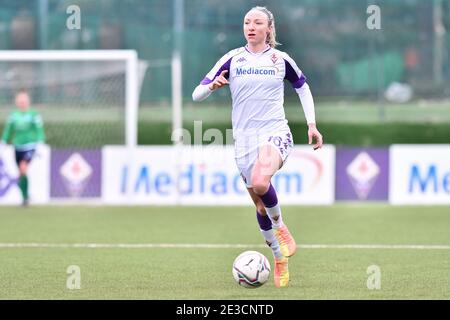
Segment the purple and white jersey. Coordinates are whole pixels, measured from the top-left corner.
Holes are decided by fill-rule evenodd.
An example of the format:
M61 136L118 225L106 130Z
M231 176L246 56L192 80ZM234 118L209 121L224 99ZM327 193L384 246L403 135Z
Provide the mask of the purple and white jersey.
M284 79L288 80L296 90L302 88L306 81L306 77L298 67L292 58L286 53L270 47L260 53L251 53L245 46L231 51L221 58L201 82L202 86L209 84L225 69L229 72L224 76L228 79L232 100L232 115L233 137L252 135L256 133L276 131L288 128L284 110ZM305 111L308 122L314 122L314 109L311 116Z

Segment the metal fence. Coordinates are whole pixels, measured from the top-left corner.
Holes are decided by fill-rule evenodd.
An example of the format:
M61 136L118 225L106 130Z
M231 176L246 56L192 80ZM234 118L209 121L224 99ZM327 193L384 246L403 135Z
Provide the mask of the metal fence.
M377 100L392 82L401 82L411 86L416 97L439 99L450 97L450 86L446 85L450 79L450 34L445 30L450 30L450 0L380 0L376 1L346 0L269 0L264 3L275 15L278 39L283 44L278 48L289 53L308 77L308 81L317 97L345 97ZM141 104L170 104L171 90L170 58L174 47L174 19L175 1L159 0L41 0L37 1L17 0L0 0L0 49L137 49L140 58L150 62L141 91ZM242 32L242 23L245 13L260 1L228 0L183 0L182 54L183 60L183 96L188 100L193 89L219 58L229 50L246 44ZM70 15L66 11L69 6L75 4L81 9L81 29L69 30L66 26L66 20ZM369 5L377 5L380 9L380 29L370 30L367 26L367 21L371 14L366 12ZM212 97L210 101L223 101L227 96L226 91ZM293 90L286 90L288 97L294 95Z

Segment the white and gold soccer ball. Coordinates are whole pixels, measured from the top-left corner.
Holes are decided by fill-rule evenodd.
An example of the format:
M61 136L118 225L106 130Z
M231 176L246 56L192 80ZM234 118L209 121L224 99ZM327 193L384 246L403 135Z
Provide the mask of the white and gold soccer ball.
M261 286L266 283L269 278L271 270L270 264L268 260L264 255L259 252L255 251L245 251L238 256L234 261L232 270L233 276L236 282L241 286L248 288L256 288Z

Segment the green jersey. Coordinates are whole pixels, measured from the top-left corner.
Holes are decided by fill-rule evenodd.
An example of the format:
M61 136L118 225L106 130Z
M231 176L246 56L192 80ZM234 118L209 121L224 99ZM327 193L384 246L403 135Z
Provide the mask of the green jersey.
M10 114L6 123L2 137L2 142L8 143L12 138L12 143L17 150L24 151L34 149L38 142L44 142L45 138L42 119L40 115L34 109L28 109L26 112L18 110L14 111Z

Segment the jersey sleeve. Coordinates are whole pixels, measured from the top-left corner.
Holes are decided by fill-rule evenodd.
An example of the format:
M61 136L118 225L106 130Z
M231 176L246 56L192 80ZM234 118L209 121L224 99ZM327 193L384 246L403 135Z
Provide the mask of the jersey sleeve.
M291 83L294 88L294 89L298 89L302 87L306 81L306 77L303 73L299 68L295 62L288 54L284 53L283 57L285 64L285 79L286 79Z
M285 62L285 78L290 82L297 93L300 99L301 104L308 124L316 123L315 116L315 110L313 97L308 84L306 82L306 77L291 57L285 53L284 53L283 57Z
M297 93L300 99L304 112L307 123L310 124L316 123L315 116L315 110L313 97L309 87L308 83L304 83L301 88L297 89L296 90Z
M4 128L1 140L2 141L6 143L8 143L11 138L13 130L13 115L10 115L8 118Z

